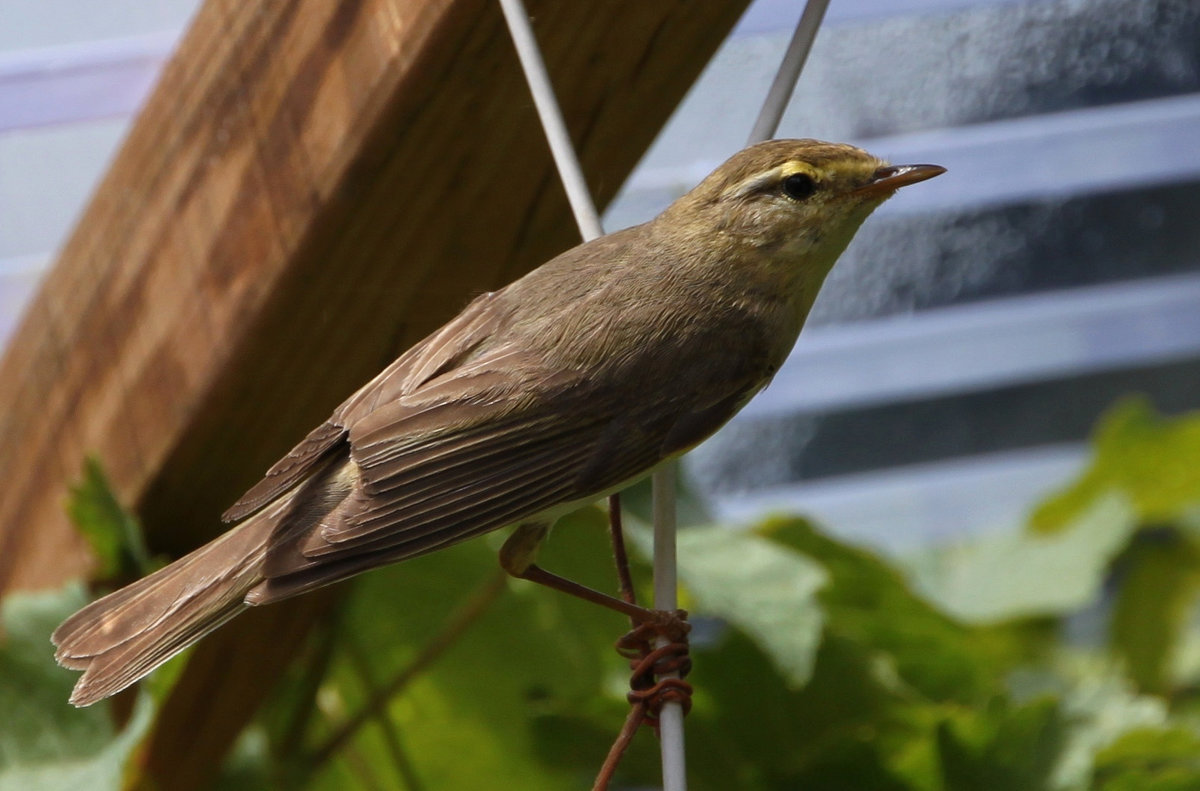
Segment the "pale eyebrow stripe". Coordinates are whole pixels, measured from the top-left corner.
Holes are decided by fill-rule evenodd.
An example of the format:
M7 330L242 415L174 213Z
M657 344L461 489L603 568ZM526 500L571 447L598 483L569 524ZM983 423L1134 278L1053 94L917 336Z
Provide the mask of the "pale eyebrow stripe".
M742 181L730 193L735 197L743 197L756 192L761 191L788 176L797 173L803 173L816 178L816 174L811 165L799 160L790 160L770 170L762 172Z
M736 188L732 191L733 197L743 197L762 190L771 184L777 181L781 178L783 169L780 166L771 170L760 173L738 184Z

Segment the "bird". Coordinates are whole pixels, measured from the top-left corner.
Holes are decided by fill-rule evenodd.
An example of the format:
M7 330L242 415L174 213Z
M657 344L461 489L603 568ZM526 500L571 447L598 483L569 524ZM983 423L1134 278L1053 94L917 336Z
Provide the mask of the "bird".
M52 635L59 665L82 672L69 699L76 706L90 705L124 689L249 607L266 605L507 526L517 528L500 553L501 566L516 577L555 577L535 564L538 547L557 518L635 482L709 437L770 381L794 345L823 281L864 220L899 188L943 174L939 165L893 165L849 144L778 139L739 151L649 222L600 237L568 250L501 289L477 296L461 313L406 352L339 406L222 515L237 526L186 556L87 605L64 621Z

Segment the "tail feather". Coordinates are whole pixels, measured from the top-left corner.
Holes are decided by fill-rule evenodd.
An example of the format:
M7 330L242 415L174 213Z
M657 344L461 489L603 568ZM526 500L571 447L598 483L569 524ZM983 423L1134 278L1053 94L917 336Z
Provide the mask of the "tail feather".
M149 576L88 605L65 621L52 636L60 666L85 671L75 686L70 701L83 707L124 689L245 609L244 595L261 580L266 547L277 520L278 510L268 509L219 538Z

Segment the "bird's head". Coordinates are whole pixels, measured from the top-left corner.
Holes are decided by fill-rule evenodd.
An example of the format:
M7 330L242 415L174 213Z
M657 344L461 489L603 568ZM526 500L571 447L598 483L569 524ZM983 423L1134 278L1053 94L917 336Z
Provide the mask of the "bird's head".
M686 229L697 238L723 239L722 248L749 267L767 266L778 274L785 270L798 277L809 307L821 282L867 216L901 187L937 176L946 169L935 165L892 165L852 145L805 140L773 140L753 145L735 154L661 215L676 230Z
M901 187L937 176L946 169L935 165L892 165L854 146L804 139L800 140L773 140L753 145L735 154L671 207L665 215L689 225L702 225L707 233L717 230L763 245L796 247L812 252L830 237L851 236L866 216Z

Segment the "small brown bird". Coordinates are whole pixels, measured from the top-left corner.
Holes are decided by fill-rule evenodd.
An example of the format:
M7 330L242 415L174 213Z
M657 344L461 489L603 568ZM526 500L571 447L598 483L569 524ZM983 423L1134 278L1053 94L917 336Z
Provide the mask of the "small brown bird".
M55 630L56 658L65 667L84 671L70 701L83 706L114 695L249 606L275 602L389 563L420 555L507 525L521 526L501 551L501 562L513 575L532 577L535 550L555 518L629 484L708 437L768 383L791 349L824 279L865 218L899 188L945 172L934 165L891 166L855 147L808 140L775 140L749 147L735 155L654 220L574 247L501 290L477 297L461 314L404 354L340 406L223 515L243 524L172 564L83 608Z

